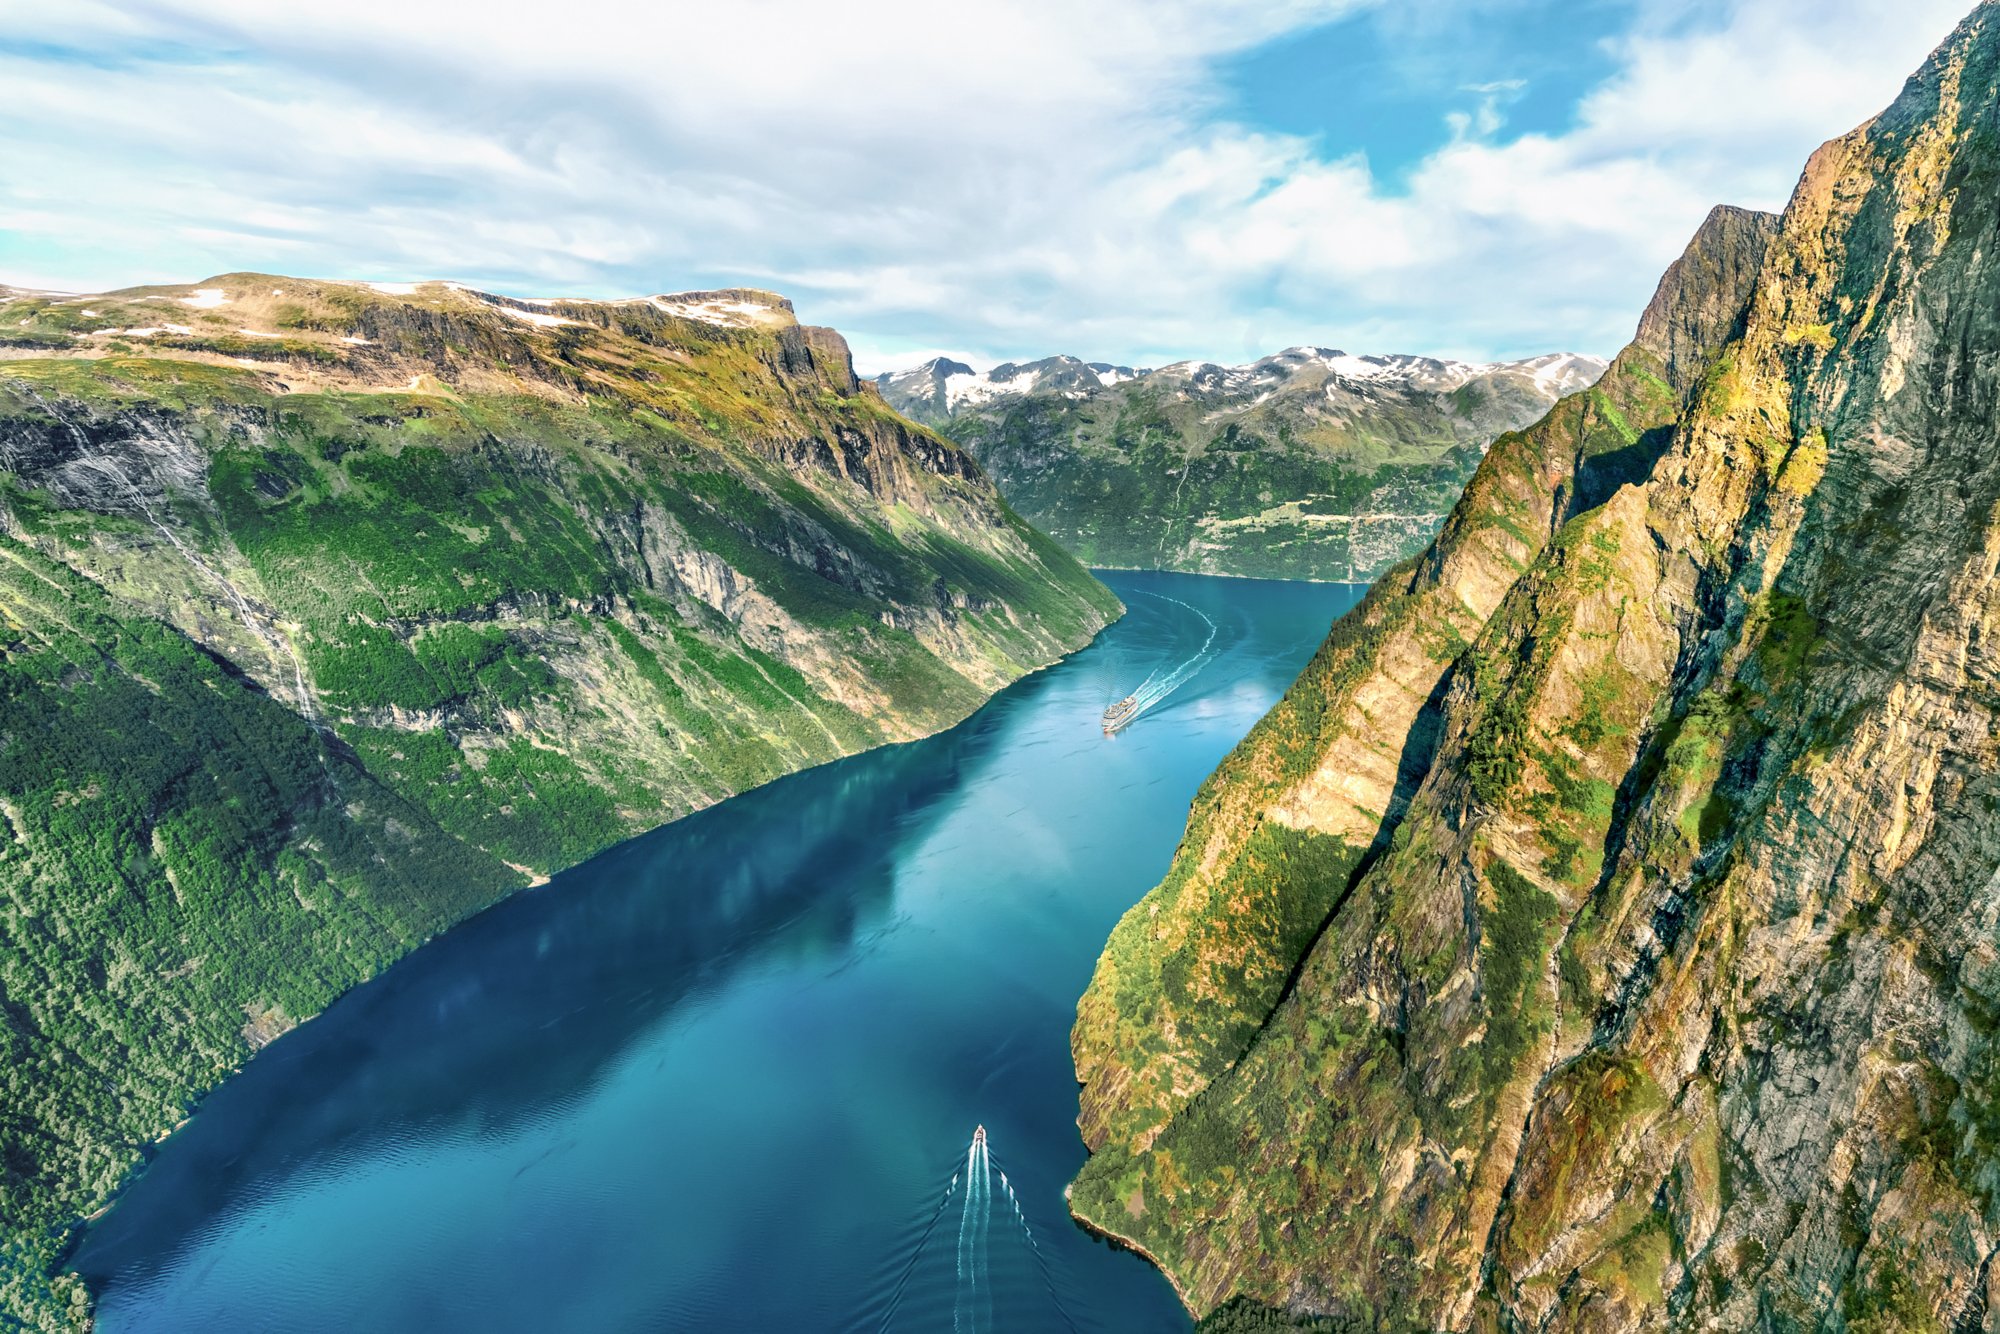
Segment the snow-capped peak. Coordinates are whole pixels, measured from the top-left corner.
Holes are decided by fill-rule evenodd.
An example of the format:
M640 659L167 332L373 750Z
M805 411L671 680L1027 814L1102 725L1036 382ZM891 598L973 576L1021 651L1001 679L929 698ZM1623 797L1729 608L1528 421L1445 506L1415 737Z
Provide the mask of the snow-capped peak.
M1553 353L1518 361L1470 362L1407 354L1355 354L1336 348L1302 344L1239 366L1209 361L1185 361L1149 370L1057 356L1030 363L1003 363L981 373L963 362L940 357L908 370L882 374L877 381L894 402L922 403L926 410L947 415L1030 394L1058 394L1075 399L1135 382L1157 380L1192 396L1227 398L1252 396L1259 402L1273 394L1296 391L1327 394L1450 393L1476 381L1530 381L1535 391L1551 400L1592 384L1607 365L1602 359L1574 353Z
M948 411L952 411L990 401L998 397L1023 395L1032 392L1041 378L1039 373L1008 362L985 373L976 373L969 370L954 371L944 377L942 387Z
M1537 382L1560 394L1572 393L1595 383L1608 367L1608 362L1598 357L1572 353L1552 353L1515 364L1532 374Z

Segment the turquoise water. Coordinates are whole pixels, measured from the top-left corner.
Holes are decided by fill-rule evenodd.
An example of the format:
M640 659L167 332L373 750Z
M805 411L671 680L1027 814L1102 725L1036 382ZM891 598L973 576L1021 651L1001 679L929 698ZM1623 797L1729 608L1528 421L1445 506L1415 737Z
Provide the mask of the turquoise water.
M85 1238L75 1262L100 1293L104 1332L200 1330L1172 1330L1188 1324L1165 1281L1140 1259L1093 1240L1068 1222L1061 1191L1083 1159L1066 1037L1108 929L1164 872L1196 786L1287 686L1358 588L1148 574L1108 574L1132 612L1084 652L1007 690L953 732L797 774L621 846L452 930L274 1044L209 1099ZM1212 633L1209 656L1117 738L1096 726L1106 704L1183 666ZM968 1153L977 1124L986 1126L990 1158Z

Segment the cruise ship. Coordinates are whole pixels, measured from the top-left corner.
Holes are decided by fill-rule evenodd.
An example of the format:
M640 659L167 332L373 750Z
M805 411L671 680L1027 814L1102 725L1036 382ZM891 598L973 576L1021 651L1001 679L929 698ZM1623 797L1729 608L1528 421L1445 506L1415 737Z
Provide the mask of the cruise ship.
M1135 696L1128 696L1107 708L1101 722L1106 737L1113 735L1127 725L1136 717L1139 707Z

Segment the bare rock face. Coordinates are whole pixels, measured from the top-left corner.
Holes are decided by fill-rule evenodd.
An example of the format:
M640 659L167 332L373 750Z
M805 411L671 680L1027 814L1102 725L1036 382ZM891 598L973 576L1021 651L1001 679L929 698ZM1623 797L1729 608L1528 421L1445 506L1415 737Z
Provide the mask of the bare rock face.
M1077 1214L1153 1254L1201 1312L1237 1295L1396 1329L1986 1329L2000 1223L1996 1018L2000 1020L2000 700L1993 643L2000 575L2000 277L1990 259L2000 227L2000 5L1979 7L1882 117L1816 154L1780 222L1731 210L1712 215L1601 384L1494 448L1436 543L1343 622L1303 679L1206 786L1170 877L1118 927L1080 1009L1075 1044L1091 1160L1072 1191Z
M1707 371L1717 349L1741 333L1748 300L1761 268L1764 254L1778 221L1773 215L1731 206L1717 206L1706 219L1694 245L1671 266L1641 317L1634 341L1658 358L1669 381L1685 390Z
M851 352L843 338L835 330L814 326L794 325L777 330L778 369L793 377L813 377L831 392L842 395L852 395L858 392L858 383L852 364Z

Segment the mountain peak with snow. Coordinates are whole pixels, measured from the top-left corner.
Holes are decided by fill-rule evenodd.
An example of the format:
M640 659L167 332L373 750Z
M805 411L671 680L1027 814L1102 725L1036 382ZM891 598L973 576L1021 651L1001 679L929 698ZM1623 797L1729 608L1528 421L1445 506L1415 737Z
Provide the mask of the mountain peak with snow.
M1607 366L1601 358L1575 353L1551 353L1521 360L1480 363L1404 354L1352 354L1337 348L1301 344L1238 366L1208 361L1185 361L1157 368L1135 368L1059 355L1025 363L1005 362L980 373L964 362L940 357L907 370L882 373L875 381L892 407L933 425L966 412L996 410L1028 396L1051 395L1073 400L1150 388L1183 396L1261 402L1278 393L1314 393L1333 399L1399 394L1451 394L1469 387L1515 385L1549 401L1592 384Z

